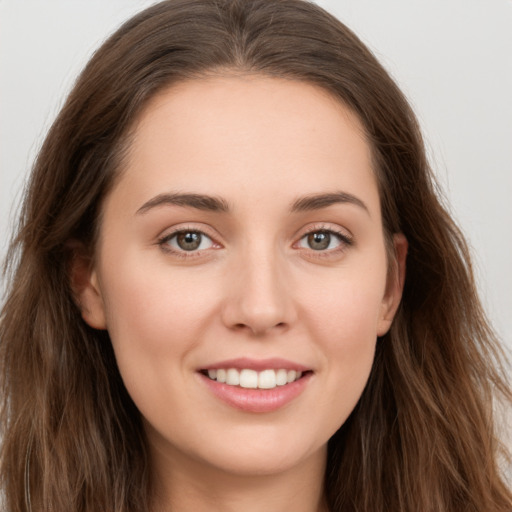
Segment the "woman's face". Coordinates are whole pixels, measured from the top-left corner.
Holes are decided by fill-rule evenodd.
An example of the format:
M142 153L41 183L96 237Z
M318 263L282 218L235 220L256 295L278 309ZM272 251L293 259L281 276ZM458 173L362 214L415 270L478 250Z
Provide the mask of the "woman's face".
M377 185L371 162L370 150L356 116L324 91L306 83L247 75L243 77L215 77L183 83L164 91L151 101L136 125L134 138L122 175L105 201L95 263L80 294L84 319L95 328L108 329L125 386L142 414L155 463L163 468L174 464L209 467L245 474L269 474L324 462L327 440L344 423L362 393L372 365L377 337L387 331L401 295L400 278L389 280ZM406 242L396 235L395 246L403 261Z

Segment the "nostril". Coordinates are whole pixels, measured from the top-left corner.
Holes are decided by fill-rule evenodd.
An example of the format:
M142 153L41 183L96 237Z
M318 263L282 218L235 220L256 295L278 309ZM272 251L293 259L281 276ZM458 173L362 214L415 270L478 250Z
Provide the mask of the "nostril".
M240 322L240 323L233 324L231 328L236 331L250 331L254 335L261 336L259 335L264 335L269 332L275 329L284 330L288 326L288 322L279 322L273 325L268 326L264 325L256 325L248 324Z

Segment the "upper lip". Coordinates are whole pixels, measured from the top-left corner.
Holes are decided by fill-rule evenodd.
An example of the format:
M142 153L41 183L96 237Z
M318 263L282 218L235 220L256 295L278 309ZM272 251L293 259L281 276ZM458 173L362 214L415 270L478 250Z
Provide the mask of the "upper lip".
M233 368L241 370L242 369L251 369L257 371L262 371L268 369L283 369L300 371L304 372L305 371L311 370L311 368L295 362L281 358L252 359L244 357L220 361L201 367L201 370L226 369Z

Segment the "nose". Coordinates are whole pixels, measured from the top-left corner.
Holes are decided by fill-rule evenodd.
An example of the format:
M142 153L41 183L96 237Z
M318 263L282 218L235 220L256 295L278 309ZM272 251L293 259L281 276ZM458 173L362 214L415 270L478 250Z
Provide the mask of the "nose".
M266 253L252 254L240 259L234 270L226 277L225 298L222 314L223 323L229 328L240 331L245 331L253 336L263 336L272 332L286 330L292 325L296 318L295 310L291 290L291 285L285 262L278 256L270 251Z

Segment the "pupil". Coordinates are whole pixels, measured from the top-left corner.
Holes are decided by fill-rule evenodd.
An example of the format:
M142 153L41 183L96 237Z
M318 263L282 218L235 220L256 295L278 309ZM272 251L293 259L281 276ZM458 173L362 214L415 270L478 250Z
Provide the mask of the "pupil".
M201 240L201 234L196 232L187 232L178 234L177 240L178 246L182 249L186 251L191 251L196 249L200 246Z
M308 243L311 248L315 250L323 250L329 247L330 241L330 234L326 232L316 232L308 235Z

